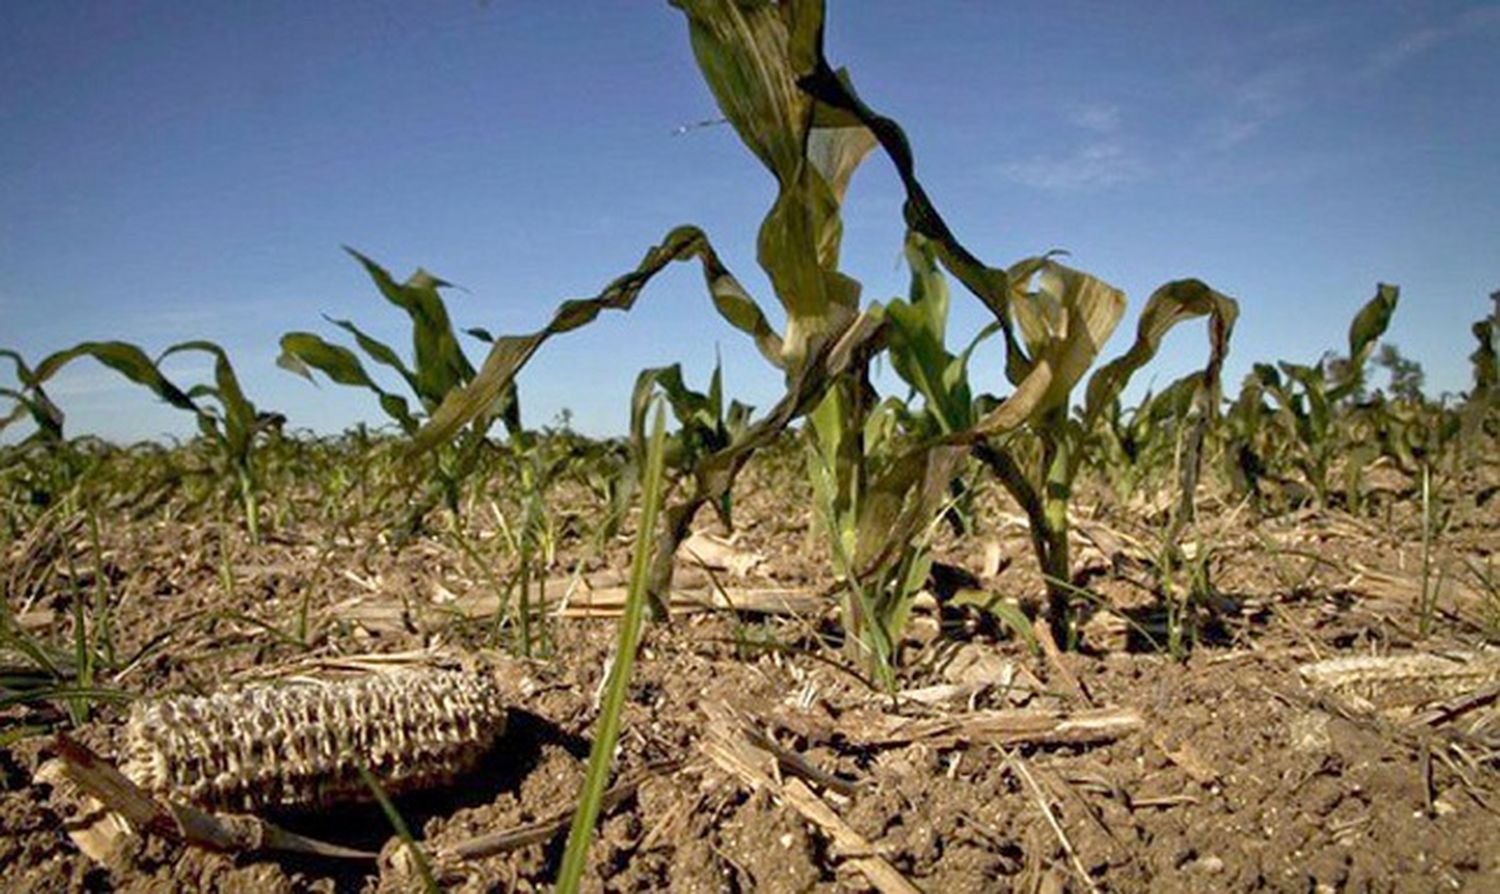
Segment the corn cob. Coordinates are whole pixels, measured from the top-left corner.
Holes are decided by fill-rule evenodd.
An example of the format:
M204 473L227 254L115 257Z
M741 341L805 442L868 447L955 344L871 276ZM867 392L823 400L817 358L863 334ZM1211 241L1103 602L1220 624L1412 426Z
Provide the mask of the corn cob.
M126 775L147 790L210 809L252 811L267 807L311 807L372 797L358 770L365 766L392 795L447 784L472 769L505 730L506 711L497 687L490 675L436 670L409 670L342 681L281 685L259 684L202 697L174 697L135 704L126 728Z

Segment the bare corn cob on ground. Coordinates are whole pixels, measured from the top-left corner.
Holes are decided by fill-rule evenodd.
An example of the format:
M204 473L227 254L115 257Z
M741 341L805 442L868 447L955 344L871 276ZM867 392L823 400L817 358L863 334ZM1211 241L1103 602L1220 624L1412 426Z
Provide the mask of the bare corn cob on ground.
M392 794L445 785L473 768L504 731L507 713L497 686L488 674L426 669L376 674L354 680L253 685L204 697L174 697L136 704L126 727L126 775L148 790L211 809L251 811L267 807L309 807L373 797L358 770L366 766Z

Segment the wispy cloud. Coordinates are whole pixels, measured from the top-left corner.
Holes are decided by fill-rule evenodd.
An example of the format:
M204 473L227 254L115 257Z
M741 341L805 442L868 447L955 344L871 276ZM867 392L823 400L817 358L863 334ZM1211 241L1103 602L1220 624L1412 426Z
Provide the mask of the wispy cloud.
M1358 80L1367 81L1379 79L1390 74L1407 64L1431 52L1448 41L1500 24L1500 3L1471 8L1442 23L1425 25L1408 30L1397 39L1373 52L1357 75Z
M1001 166L1005 175L1016 182L1038 189L1052 191L1076 191L1094 188L1103 188L1136 180L1145 174L1145 165L1116 140L1106 140L1087 145L1066 156L1037 156L1027 160L1011 162Z
M1113 134L1118 132L1122 123L1122 116L1119 108L1116 104L1094 103L1077 106L1067 114L1068 121L1078 127L1103 134Z
M1146 165L1128 146L1122 133L1123 117L1120 108L1114 104L1093 103L1076 106L1064 114L1065 120L1074 127L1089 132L1089 139L1076 149L1058 154L1043 154L1002 164L999 169L1009 179L1033 188L1048 191L1079 191L1104 188L1140 179L1146 172Z
M1202 170L1211 167L1215 159L1242 154L1246 144L1272 128L1331 103L1349 99L1349 95L1437 51L1450 42L1500 24L1500 4L1491 3L1451 15L1445 20L1430 20L1400 32L1364 55L1342 53L1327 41L1331 33L1321 22L1310 20L1305 26L1270 34L1250 43L1238 66L1232 61L1211 71L1211 103L1197 123L1194 138L1178 147L1183 166ZM1279 154L1273 161L1259 154L1255 177L1283 180L1293 175L1288 154Z
M1303 65L1293 62L1270 64L1231 88L1222 111L1211 119L1206 130L1209 144L1216 149L1229 149L1251 139L1276 120L1294 111L1305 101L1308 73Z

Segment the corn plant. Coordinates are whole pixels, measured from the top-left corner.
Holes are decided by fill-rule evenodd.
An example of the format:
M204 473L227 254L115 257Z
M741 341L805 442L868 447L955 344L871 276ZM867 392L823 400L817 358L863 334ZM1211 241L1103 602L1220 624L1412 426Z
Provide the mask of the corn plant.
M917 177L911 146L899 124L875 111L859 97L847 72L835 71L823 55L820 32L815 38L816 54L799 79L798 85L820 102L854 117L870 131L895 167L906 194L904 216L909 230L930 241L935 259L992 312L1006 348L1006 377L1015 389L1004 400L990 399L970 430L945 436L942 443L972 445L976 456L989 466L1026 511L1032 530L1033 545L1049 583L1049 611L1055 627L1064 628L1070 615L1067 506L1080 457L1079 442L1135 371L1151 359L1168 330L1185 318L1210 316L1210 360L1202 375L1195 443L1199 445L1208 414L1214 411L1220 369L1237 308L1233 301L1193 279L1170 283L1154 293L1144 312L1134 345L1121 357L1099 370L1088 383L1082 419L1070 421L1068 398L1124 312L1124 296L1100 280L1045 258L1030 258L1003 270L984 264L957 239ZM1040 441L1039 463L1029 471L1020 467L1012 433L1024 427ZM943 404L932 385L949 386L928 376L929 403ZM932 457L952 470L955 461L935 452ZM1196 482L1196 461L1183 472ZM1184 488L1184 502L1191 500L1190 489Z
M1005 271L985 266L959 244L916 180L909 147L897 124L872 112L855 94L848 75L830 68L822 52L822 2L725 4L680 0L696 57L726 119L776 179L779 193L759 232L758 256L789 319L785 334L776 334L754 301L720 263L703 233L681 227L648 253L636 270L617 279L595 298L564 302L549 325L533 334L496 339L483 367L468 386L444 401L415 440L420 449L441 445L490 405L544 341L588 323L605 309L629 309L647 281L672 260L699 259L716 307L729 322L754 338L764 357L787 373L787 394L764 417L749 423L728 444L697 459L684 498L667 508L652 577L656 605L670 580L672 553L700 506L726 499L735 476L754 450L774 440L791 421L832 400L825 424L812 426L813 438L834 438L832 475L844 511L858 493L851 574L858 578L899 564L917 532L923 529L970 447L982 444L1015 491L1029 498L1049 576L1066 580L1066 490L1078 465L1066 399L1123 312L1124 297L1098 280L1045 259L1032 259ZM859 284L838 270L841 202L853 170L877 142L896 165L907 192L906 219L913 232L932 243L933 255L992 311L1007 347L1007 373L1016 390L966 427L914 445L888 461L874 476L861 456L867 386L861 369L884 325L882 309L858 310ZM1183 317L1211 314L1216 322L1213 357L1221 361L1234 304L1194 280L1167 286L1154 297L1135 348L1102 372L1090 386L1090 414L1119 393L1130 373L1153 355L1164 332ZM1026 425L1042 432L1046 473L1032 483L1014 465L1015 452L996 440ZM1025 291L1025 283L1039 274L1047 284L1038 292ZM1211 362L1205 386L1216 385L1217 362Z
M1497 360L1497 345L1500 341L1500 290L1490 295L1495 307L1489 315L1474 322L1471 331L1478 344L1470 356L1473 372L1473 386L1465 397L1464 418L1464 431L1470 435L1481 432L1492 436L1500 433L1500 364Z
M572 459L568 472L570 477L584 487L593 498L598 508L592 536L594 553L601 552L606 544L618 535L636 490L638 451L634 451L629 443L616 439L598 441L580 438L572 445Z
M676 4L686 15L695 56L723 112L747 146L776 177L779 191L758 235L758 257L788 318L784 334L773 330L758 304L723 265L706 236L695 227L679 227L648 252L635 270L617 278L595 297L564 302L548 325L532 334L497 338L474 381L440 406L415 440L418 449L431 449L446 442L496 398L544 342L587 324L605 310L629 310L652 277L672 261L699 260L715 308L728 323L751 337L764 358L786 374L786 394L758 419L742 418L718 433L717 426L685 426L685 432L715 430L691 465L679 473L678 498L664 509L662 535L652 565L649 590L656 613L663 612L674 552L698 511L705 505L727 506L734 479L756 449L774 442L791 423L811 410L848 367L854 352L874 336L877 324L858 310L859 284L837 271L841 201L852 172L874 143L865 127L797 90L797 82L814 58L821 30L822 3L772 4L723 4L685 0Z
M1334 460L1339 456L1340 441L1335 434L1343 404L1363 387L1363 369L1393 317L1399 296L1399 288L1381 283L1374 297L1361 308L1350 325L1348 358L1333 366L1322 360L1312 366L1283 362L1275 366L1263 363L1255 364L1235 409L1242 418L1239 425L1246 438L1260 435L1264 426L1273 424L1290 448L1292 461L1320 506L1327 506ZM1269 451L1242 439L1235 448L1249 453L1242 462L1264 469ZM1269 395L1274 401L1274 410L1267 410L1260 395Z
M908 260L914 270L910 303L891 302L886 308L893 369L923 398L924 429L938 433L946 440L972 443L974 456L991 469L1027 515L1034 550L1048 585L1050 619L1060 633L1071 631L1071 572L1068 543L1068 502L1090 438L1135 371L1151 360L1169 329L1184 320L1205 315L1210 319L1210 357L1205 370L1167 388L1163 408L1191 403L1199 420L1190 427L1190 457L1183 465L1182 505L1190 510L1204 428L1217 403L1218 376L1238 309L1234 301L1195 280L1178 281L1158 289L1143 312L1135 342L1124 355L1101 368L1087 381L1084 404L1076 417L1070 415L1069 397L1123 313L1124 296L1096 278L1040 257L1021 261L1004 273L1010 293L998 309L999 317L957 356L945 348L946 291L937 265L943 256L936 244L914 234L909 240ZM973 397L967 369L974 343L996 330L1020 333L1007 354L1012 376L1021 379L1017 392L1004 402L987 396ZM1024 288L1031 279L1038 283L1034 290Z
M75 727L88 722L98 704L131 700L134 696L106 685L106 676L120 677L152 656L172 635L166 632L152 638L128 657L117 653L114 620L115 601L111 598L97 507L80 510L71 498L52 510L67 519L82 515L92 563L86 578L81 575L70 550L64 553L72 630L58 641L26 629L13 614L12 601L19 601L23 594L11 592L8 580L0 590L0 650L8 659L0 669L0 713L16 705L40 702L57 702ZM8 742L47 731L47 726L15 726L12 717L0 722L0 741ZM97 472L100 464L94 464L89 472ZM87 591L82 581L92 581Z
M7 502L7 523L13 530L19 522L17 509L22 506L42 508L52 505L81 479L88 456L69 446L64 437L64 413L48 396L42 382L20 354L12 350L0 349L0 355L13 361L16 387L0 387L0 396L11 400L11 408L0 420L0 434L17 422L30 421L33 430L14 445L6 446L0 458L0 471L5 474L8 490L14 490L20 499Z
M946 285L931 267L931 252L919 236L909 236L906 249L913 268L910 303L896 299L868 310L878 326L876 337L852 355L850 364L808 417L804 431L806 464L817 514L843 595L842 614L847 643L864 661L878 685L894 688L902 637L916 594L926 585L932 560L928 546L938 520L969 495L957 485L964 448L940 443L943 437L967 432L976 422L964 367L976 342L957 359L943 349L948 303ZM926 403L919 411L894 398L881 400L870 383L869 366L881 348L904 379L928 383Z
M12 360L15 370L16 388L0 387L0 396L12 400L12 407L0 420L0 433L19 420L28 419L34 424L34 431L21 443L40 442L55 444L63 439L64 413L49 397L43 387L44 383L18 352L7 349L0 349L0 356Z
M353 337L357 346L371 361L394 372L403 381L417 405L376 382L353 351L310 332L298 331L282 335L278 365L311 381L316 370L338 384L364 388L375 394L383 411L409 437L416 436L424 418L435 411L449 395L458 391L475 378L475 370L461 346L439 290L450 285L421 268L400 284L383 267L352 249L346 249L359 263L384 298L405 313L411 322L412 354L410 365L389 345L373 337L349 320L324 318ZM465 484L478 470L486 436L496 419L502 420L513 435L520 431L519 408L513 383L507 383L475 414L463 437L433 453L429 468L431 486L426 497L409 510L405 527L414 534L440 499L457 517ZM487 332L475 328L468 333L481 340L491 340Z
M70 362L88 356L148 389L170 405L192 413L203 438L211 447L211 479L232 481L252 540L259 540L258 484L254 453L258 437L281 423L280 415L260 412L244 393L226 351L212 341L196 340L171 345L154 360L137 346L121 341L84 342L48 356L29 372L12 352L6 352L16 361L20 378L28 389L29 401L25 404L49 443L61 437L62 414L47 400L41 386ZM196 384L184 390L168 379L159 367L169 356L193 352L210 354L214 359L213 382Z
M506 586L498 623L515 595L518 632L522 654L531 655L534 641L539 641L544 651L550 649L551 637L549 628L544 624L538 637L533 635L531 623L534 617L546 618L546 584L548 572L555 562L558 539L558 519L551 507L552 492L577 460L571 440L550 432L519 431L511 437L506 458L510 474L509 481L517 503L517 514L511 521L496 507L496 515L507 550L516 558L516 567Z
M1157 474L1172 463L1180 436L1192 417L1197 384L1196 377L1188 376L1173 383L1159 394L1147 393L1136 406L1126 409L1122 400L1116 398L1102 414L1095 431L1087 434L1085 464L1103 475L1117 500L1124 502L1139 494L1148 483L1154 483Z
M679 427L666 435L665 462L670 474L687 475L706 457L726 449L745 433L753 408L733 399L725 406L721 364L715 364L707 392L695 391L685 383L679 363L668 366L643 370L638 376L631 398L630 441L635 468L641 468L646 451L645 416L654 396L659 393L665 398ZM732 527L732 493L726 490L714 503L714 507L726 527Z
M941 507L921 498L939 492L947 482L940 481L928 492L917 479L902 479L902 490L919 492L914 501L931 513L924 527L891 531L899 546L877 559L872 534L881 525L872 509L879 509L882 486L890 503L891 475L906 458L912 443L900 429L901 404L895 400L874 403L871 389L835 387L809 416L805 430L807 462L815 505L844 596L842 616L848 640L882 687L894 691L902 636L917 594L926 584L933 559L927 547ZM903 505L911 498L901 494Z

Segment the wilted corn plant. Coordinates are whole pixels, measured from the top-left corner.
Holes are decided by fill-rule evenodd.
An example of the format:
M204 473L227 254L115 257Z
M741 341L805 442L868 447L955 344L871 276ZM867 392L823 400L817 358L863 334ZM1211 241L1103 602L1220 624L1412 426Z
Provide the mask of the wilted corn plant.
M32 423L32 431L14 444L0 447L0 473L4 474L6 489L20 499L7 500L5 504L7 530L11 536L18 536L23 505L43 509L51 505L74 485L82 472L85 457L70 449L63 435L64 413L50 398L33 370L18 352L0 348L0 355L13 361L16 386L0 388L0 396L12 401L11 409L0 419L0 433L22 420Z
M258 435L279 425L282 420L277 414L259 412L243 391L226 351L211 341L195 340L171 345L153 361L140 347L121 341L84 342L46 357L32 370L27 372L13 352L6 352L15 359L29 398L28 409L50 437L61 437L62 415L46 398L41 386L68 364L81 357L90 357L148 389L172 406L191 412L205 441L212 446L213 477L233 483L252 540L259 541L258 477L254 454ZM163 374L159 365L170 356L191 352L207 353L214 358L214 381L181 389Z
M1069 414L1071 390L1088 368L1123 313L1125 296L1091 276L1041 257L1014 264L1006 273L1012 291L1004 307L1021 337L1010 351L1009 364L1035 369L1043 363L1050 367L1050 381L1025 418L1023 431L1000 438L1000 429L985 429L981 409L995 403L994 398L969 399L967 352L956 357L946 352L941 337L906 322L920 317L898 304L901 337L892 339L893 367L924 400L926 412L943 418L942 427L959 434L980 429L973 455L992 470L1027 515L1034 550L1047 582L1050 620L1059 636L1072 634L1068 504L1090 440L1134 373L1154 356L1167 332L1179 322L1198 316L1209 316L1210 353L1205 369L1169 386L1166 393L1192 408L1182 414L1195 420L1180 426L1187 440L1181 480L1180 518L1190 515L1204 428L1218 405L1218 380L1237 310L1235 302L1194 279L1170 283L1154 293L1142 314L1134 343L1125 354L1101 368L1086 382L1084 403L1076 415ZM921 278L940 277L930 253L913 254ZM925 302L914 295L913 310Z
M811 434L830 463L834 510L853 543L847 576L860 581L901 564L914 537L928 525L969 448L980 444L1015 492L1026 497L1044 567L1055 582L1054 615L1067 615L1066 488L1077 468L1066 400L1123 311L1123 296L1093 278L1044 259L1032 259L1009 271L984 266L957 242L915 179L909 147L896 124L873 113L855 97L846 75L833 73L822 54L822 2L720 4L680 0L701 69L730 124L777 179L778 195L759 232L759 258L789 318L784 337L774 332L750 296L724 268L701 232L688 226L674 231L631 273L619 278L595 298L565 302L547 327L530 335L499 338L473 382L444 401L415 440L420 449L442 444L494 402L541 343L591 321L604 309L628 309L649 279L670 261L698 257L718 311L733 325L752 336L765 357L787 373L787 394L768 413L695 462L682 499L669 506L652 573L652 596L659 609L671 576L672 556L699 507L727 499L734 477L754 450L772 440L791 422L829 400ZM992 310L1007 345L1007 371L1016 389L1006 400L991 402L971 426L906 446L873 470L865 457L863 433L871 394L863 371L885 319L881 307L859 312L859 284L837 270L842 198L853 171L877 140L896 164L908 194L906 217L913 231L932 242L934 255ZM1132 371L1151 357L1166 329L1183 317L1211 314L1217 324L1214 356L1221 359L1234 304L1191 280L1166 287L1154 297L1136 346L1099 376L1091 408L1115 397ZM1024 477L1007 445L992 442L1026 424L1043 433L1045 473L1034 482ZM845 614L854 640L864 641L871 628L858 610ZM1039 273L1047 284L1035 293L1023 287ZM1032 341L1024 348L1017 329Z
M17 384L16 388L0 387L0 397L6 397L13 402L10 411L0 418L0 432L21 419L30 419L35 428L22 443L31 442L55 443L62 440L64 416L61 410L50 398L43 387L43 382L18 352L8 349L0 349L0 357L8 358L13 362Z
M279 365L314 382L312 372L320 372L336 383L368 389L376 395L383 411L410 438L417 434L425 417L433 413L449 395L459 391L475 377L475 369L460 345L439 290L450 285L421 268L400 284L379 264L352 249L346 249L360 264L385 300L404 311L411 321L412 355L410 366L392 347L371 336L348 320L324 319L350 334L359 348L374 362L397 373L419 406L415 409L404 396L387 390L371 377L354 351L305 330L282 335ZM460 512L464 486L479 468L484 455L486 436L496 419L502 420L512 435L520 431L519 405L513 383L507 383L467 420L462 436L432 452L429 466L431 491L408 510L405 528L411 534L420 528L429 512L441 501L457 516ZM467 330L480 340L490 340L484 329Z
M912 539L929 526L969 446L990 462L1028 510L1038 551L1050 579L1054 619L1067 614L1066 509L1069 485L1077 468L1076 429L1068 426L1067 394L1090 364L1123 310L1123 296L1093 278L1044 259L1030 259L1007 271L986 267L959 244L917 181L909 147L897 124L872 112L855 94L848 76L829 67L822 50L822 3L680 4L689 15L695 52L726 116L777 177L782 192L761 233L762 259L790 312L811 288L835 299L824 315L855 317L858 286L836 270L839 227L836 208L854 168L876 139L895 163L907 192L906 221L939 260L990 308L1007 346L1007 371L1016 390L1004 400L984 401L981 414L967 398L967 384L942 373L965 368L947 355L939 339L916 337L918 320L897 304L893 312L877 306L858 317L872 333L836 351L837 367L809 427L824 474L823 490L840 548L848 546L848 578L857 584L910 562ZM1209 365L1204 374L1202 404L1208 413L1236 309L1233 302L1194 280L1160 289L1148 307L1135 346L1090 382L1088 415L1118 394L1133 371L1151 358L1167 329L1183 318L1208 314L1213 322ZM937 436L910 443L886 457L871 453L864 438L874 402L862 368L882 331L905 352L897 372L924 373L911 382L940 419ZM856 598L844 618L854 638L872 644L869 657L878 665L892 658L892 631L871 615L878 603ZM1015 454L997 440L1026 424L1042 439L1043 473L1029 480L1015 465ZM785 294L766 252L774 235L802 267L784 265L781 280L804 291ZM790 197L812 197L812 213L797 220L781 215ZM813 226L816 238L799 241L787 221ZM879 603L892 608L886 620L900 620L901 597ZM1039 273L1045 288L1029 293L1023 286Z
M1473 371L1473 386L1465 397L1465 434L1500 435L1500 363L1497 359L1497 344L1500 340L1500 290L1490 295L1495 307L1489 315L1474 322L1470 330L1478 343L1470 357Z
M517 373L546 340L592 322L603 310L629 310L650 278L673 261L698 259L716 309L727 322L753 338L763 357L785 373L787 388L784 397L757 420L732 411L721 421L699 424L699 407L687 408L683 438L698 438L691 467L682 466L675 499L665 509L662 533L651 568L649 593L657 613L663 612L675 551L700 508L707 504L727 506L734 479L755 450L774 441L794 420L807 413L849 366L856 351L875 334L874 319L857 311L859 285L836 271L840 200L851 173L871 144L863 127L797 91L793 60L808 61L821 26L821 3L733 4L682 2L699 64L720 105L742 139L778 178L778 195L760 230L757 254L788 317L785 334L775 333L759 306L720 261L704 233L692 226L678 227L646 255L637 269L614 280L597 297L564 302L548 325L534 334L497 338L481 370L469 385L443 402L415 441L420 450L445 443L507 388ZM672 383L670 376L650 375L654 387Z
M1334 369L1321 360L1312 366L1283 362L1275 366L1258 362L1244 384L1232 414L1233 448L1243 480L1251 487L1268 471L1271 458L1289 454L1319 506L1327 506L1330 490L1330 473L1343 445L1336 428L1345 402L1362 387L1364 367L1393 316L1399 296L1399 288L1380 283L1374 297L1361 308L1352 321L1348 334L1349 356ZM1267 408L1262 395L1274 398L1274 409Z
M899 124L875 112L858 97L846 72L835 72L823 56L820 33L798 84L824 104L853 116L872 132L896 168L906 192L904 214L910 230L930 243L933 257L991 310L1006 347L1006 375L1015 390L1004 400L985 398L970 427L944 435L936 444L972 446L975 456L992 469L1029 517L1033 545L1048 582L1049 614L1058 633L1070 633L1071 603L1067 507L1081 458L1080 443L1137 370L1154 356L1168 330L1187 318L1209 316L1210 361L1199 375L1191 462L1184 464L1183 504L1190 505L1197 474L1197 451L1208 416L1217 410L1218 377L1238 308L1235 302L1196 280L1180 280L1157 289L1146 306L1132 347L1089 379L1080 419L1069 418L1069 395L1091 365L1124 312L1125 296L1100 280L1044 257L1026 259L1004 270L984 265L958 241L917 180L911 148ZM931 404L954 413L956 385L939 375L924 375L908 382ZM930 507L937 472L955 470L958 458L928 447L924 486L914 489ZM1012 433L1023 428L1039 442L1040 451L1018 451ZM941 370L954 361L936 352L927 368ZM1024 468L1019 460L1035 456L1034 468ZM908 467L905 480L912 483L920 474Z

